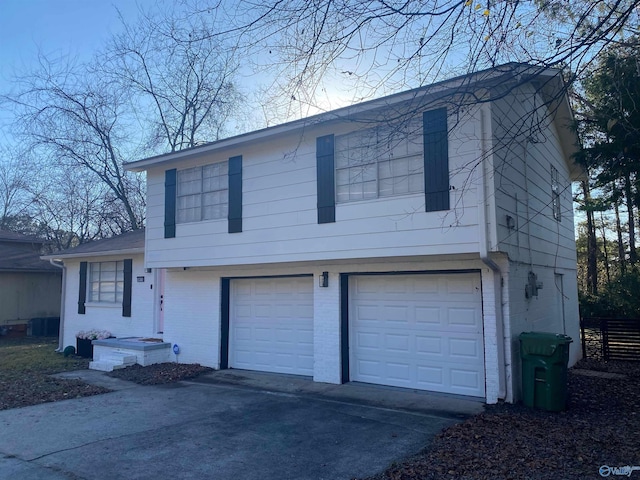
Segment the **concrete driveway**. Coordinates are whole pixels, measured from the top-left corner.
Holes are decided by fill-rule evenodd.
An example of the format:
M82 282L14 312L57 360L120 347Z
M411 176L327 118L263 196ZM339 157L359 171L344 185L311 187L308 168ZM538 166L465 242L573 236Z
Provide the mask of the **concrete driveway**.
M231 479L235 480L270 479L348 479L371 475L383 470L393 461L418 452L443 428L482 408L482 404L447 398L418 394L418 408L406 408L416 400L410 397L401 409L396 404L403 391L379 389L364 386L326 386L327 391L318 391L318 384L294 379L292 384L286 376L246 376L217 372L196 382L183 382L166 386L140 386L110 379L97 372L89 372L99 384L100 376L118 390L108 394L0 412L0 478L25 480L40 479L128 479ZM375 400L375 392L396 401ZM445 406L458 405L453 411Z

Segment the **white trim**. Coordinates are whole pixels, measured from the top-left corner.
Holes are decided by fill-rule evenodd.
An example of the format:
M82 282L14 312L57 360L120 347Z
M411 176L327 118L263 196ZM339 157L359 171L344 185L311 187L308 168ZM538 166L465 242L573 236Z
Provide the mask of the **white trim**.
M88 258L110 256L118 256L144 254L144 248L136 248L134 249L114 250L94 252L87 252L68 254L53 254L40 257L45 260L60 260L69 259Z

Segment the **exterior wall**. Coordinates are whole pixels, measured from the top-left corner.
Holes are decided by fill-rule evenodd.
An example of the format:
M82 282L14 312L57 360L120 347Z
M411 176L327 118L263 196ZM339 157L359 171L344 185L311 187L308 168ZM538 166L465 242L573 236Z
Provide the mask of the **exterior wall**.
M66 279L65 317L62 325L63 347L77 345L75 336L78 331L84 331L94 329L107 330L117 337L146 336L157 336L154 325L154 291L151 287L153 283L153 274L145 273L143 254L118 257L97 257L82 259L89 262L96 261L118 261L127 258L133 258L132 273L132 288L131 317L122 317L122 303L106 304L86 302L86 314L78 314L78 299L80 259L68 259L63 262L67 268ZM145 276L145 282L139 282L135 280L139 276Z
M215 368L220 366L221 299L220 294L221 279L263 276L277 276L314 274L314 381L330 383L341 383L340 284L340 273L347 273L418 271L481 270L483 285L483 303L495 298L494 279L491 271L475 255L475 260L471 256L445 257L418 257L402 260L395 258L334 263L299 263L279 266L265 264L261 265L200 269L171 269L167 271L167 282L165 292L165 332L163 337L166 342L179 345L181 353L177 360L182 363L198 363ZM500 376L502 340L499 327L495 325L496 317L494 308L483 308L486 353L485 358L485 369L487 373L486 402L493 403L503 396ZM318 286L318 276L325 271L329 272L329 287Z
M526 330L568 334L573 340L570 350L570 367L581 357L576 272L576 254L570 177L555 127L550 122L544 102L533 92L532 87L523 87L515 94L516 102L511 98L497 100L492 104L493 164L497 229L494 233L497 243L491 245L493 250L507 253L509 261L504 277L508 292L505 303L508 314L508 323L511 330L507 352L507 363L512 365L514 394L517 400L520 390L520 352L518 335ZM553 213L551 183L551 165L557 169L560 179L561 222L556 221ZM543 286L533 298L526 298L525 293L529 272L535 273ZM507 222L507 215L514 219L511 227Z
M450 117L449 160L452 210L437 212L425 212L424 193L336 204L336 223L317 224L316 137L328 134L340 134L363 127L356 123L317 127L311 126L302 133L218 152L204 157L149 169L147 173L147 213L146 262L149 267L174 267L240 265L300 261L478 252L476 186L470 179L475 174L470 166L477 164L479 151L477 111L466 112L462 119ZM243 232L228 234L227 219L178 224L176 228L176 238L164 239L164 170L171 168L185 168L224 160L237 155L243 155Z
M173 345L177 344L180 349L180 354L176 360L180 363L195 363L219 369L220 361L220 277L212 275L207 272L181 269L167 271L165 282L164 311L164 330L163 339Z
M41 273L6 272L0 273L0 326L28 323L28 319L40 317L56 317L60 315L60 300L62 277L61 272Z

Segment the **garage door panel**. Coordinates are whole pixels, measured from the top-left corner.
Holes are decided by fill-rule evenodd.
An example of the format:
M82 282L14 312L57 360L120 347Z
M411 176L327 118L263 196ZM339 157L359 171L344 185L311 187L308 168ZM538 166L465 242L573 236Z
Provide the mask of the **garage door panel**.
M313 281L311 277L293 277L287 278L238 279L231 282L229 357L229 366L235 368L305 375L313 375Z
M427 275L418 274L393 276L351 276L350 315L352 380L478 396L484 396L484 366L480 280L478 274L441 274Z
M442 325L441 313L441 309L437 307L419 306L415 306L416 320L416 324Z
M373 351L377 351L381 348L380 341L380 334L376 332L356 332L356 346L361 349L372 349Z
M385 341L384 344L384 348L390 352L407 353L411 350L411 339L409 335L391 334L386 334L384 337Z
M473 331L477 330L479 316L476 308L470 307L451 307L447 309L448 326L453 327L470 327Z
M443 372L443 368L439 367L431 366L418 366L416 370L417 372L417 384L423 387L423 389L427 389L431 390L436 389L443 385L443 381L444 377Z
M423 276L414 278L412 284L413 292L417 294L426 295L438 295L439 287L437 279L432 277Z
M409 364L403 363L390 362L386 364L386 377L394 381L398 382L407 383L411 381L410 374L411 376L411 368Z
M456 368L452 368L450 376L452 384L451 386L459 391L466 390L470 392L477 391L481 387L480 383L485 381L478 373L477 371Z
M411 314L410 307L405 305L384 305L382 309L382 313L383 317L386 321L392 322L409 323L412 316Z
M449 356L456 361L463 360L468 360L477 361L481 360L481 353L479 350L479 344L477 340L472 338L449 338Z
M462 294L464 296L473 295L474 290L477 286L476 282L470 277L450 277L445 280L444 284L447 295L454 296L458 294Z
M443 350L441 337L427 336L416 336L416 353L421 354L442 355Z

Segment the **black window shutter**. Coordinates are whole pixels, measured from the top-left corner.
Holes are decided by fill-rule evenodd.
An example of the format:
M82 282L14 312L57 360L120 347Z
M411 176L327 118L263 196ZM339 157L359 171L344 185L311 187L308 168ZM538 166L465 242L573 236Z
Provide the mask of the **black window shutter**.
M86 309L85 309L87 286L87 262L80 262L79 283L78 306L78 314L85 314Z
M221 338L220 342L221 347L220 358L220 369L227 369L229 366L229 338L230 316L230 278L221 278Z
M242 156L236 156L229 159L228 170L228 230L229 233L235 233L242 232Z
M132 284L132 259L124 259L124 279L123 292L122 315L124 317L131 317Z
M164 230L165 228L164 237L167 238L174 238L176 235L176 194L177 174L176 169L173 169L165 171L165 213Z
M426 212L446 210L450 209L449 190L449 173L448 150L447 121L447 108L440 108L423 113L424 168L425 196L425 208Z
M335 222L335 184L334 177L335 173L334 160L334 134L317 137L316 146L317 184L317 212L319 224Z

